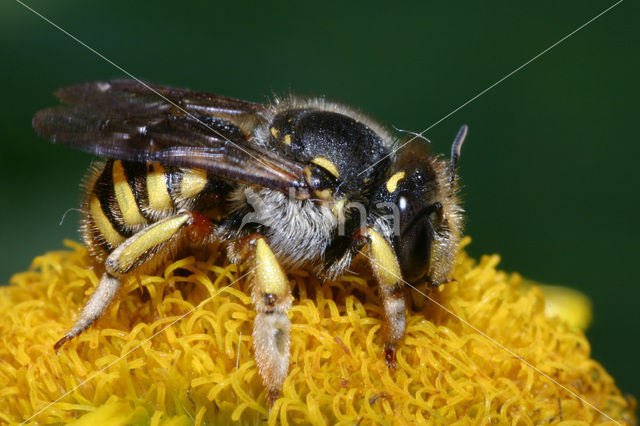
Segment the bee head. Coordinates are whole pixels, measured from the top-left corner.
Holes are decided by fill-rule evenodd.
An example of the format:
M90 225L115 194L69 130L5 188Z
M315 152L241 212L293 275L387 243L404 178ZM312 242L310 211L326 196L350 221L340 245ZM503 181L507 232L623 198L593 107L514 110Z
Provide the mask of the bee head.
M447 161L441 158L429 155L428 148L425 144L415 144L409 145L400 150L392 166L382 187L377 193L377 206L384 206L387 218L391 212L393 224L393 231L391 239L404 279L410 283L425 279L436 285L444 281L454 260L462 226L461 210L457 196L456 168L461 146L468 128L464 125L453 143L451 160Z

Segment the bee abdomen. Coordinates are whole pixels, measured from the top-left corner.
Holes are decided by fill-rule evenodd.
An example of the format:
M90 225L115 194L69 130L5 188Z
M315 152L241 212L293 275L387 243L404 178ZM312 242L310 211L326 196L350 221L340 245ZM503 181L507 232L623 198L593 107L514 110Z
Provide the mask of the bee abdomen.
M140 163L117 160L109 160L101 166L96 167L89 177L87 184L87 197L84 208L83 238L94 254L101 258L112 251L125 240L144 228L183 209L200 210L205 189L211 180L204 171L166 167L156 163Z

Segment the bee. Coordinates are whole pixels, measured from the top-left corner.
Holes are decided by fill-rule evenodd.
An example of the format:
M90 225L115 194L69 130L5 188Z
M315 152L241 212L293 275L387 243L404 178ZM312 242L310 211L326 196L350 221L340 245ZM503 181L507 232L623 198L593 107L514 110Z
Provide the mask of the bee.
M456 167L468 127L463 126L452 144L450 160L431 155L426 144L413 144L395 152L398 141L380 125L355 110L320 99L280 99L264 105L211 94L128 80L116 80L73 85L54 92L64 105L37 112L32 122L37 133L49 140L102 157L106 160L90 172L82 205L82 237L92 257L106 269L71 329L53 346L57 350L99 318L116 295L124 277L131 273L150 272L187 250L221 243L230 261L245 265L250 272L253 305L256 312L253 328L254 356L271 405L279 397L289 366L291 288L285 271L305 267L324 280L337 279L359 255L369 266L377 284L384 311L384 354L387 365L394 366L396 349L405 332L405 284L427 283L434 287L445 281L451 270L463 228Z

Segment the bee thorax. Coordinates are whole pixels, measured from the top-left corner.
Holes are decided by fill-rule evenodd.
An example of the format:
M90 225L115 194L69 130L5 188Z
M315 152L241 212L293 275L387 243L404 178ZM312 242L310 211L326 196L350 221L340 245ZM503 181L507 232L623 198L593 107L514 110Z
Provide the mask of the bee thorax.
M241 223L237 232L241 234L249 232L258 232L266 237L271 248L281 264L287 269L309 266L317 266L332 238L338 223L336 217L328 207L316 203L310 200L298 200L276 191L268 189L240 186L232 192L232 210L242 215Z

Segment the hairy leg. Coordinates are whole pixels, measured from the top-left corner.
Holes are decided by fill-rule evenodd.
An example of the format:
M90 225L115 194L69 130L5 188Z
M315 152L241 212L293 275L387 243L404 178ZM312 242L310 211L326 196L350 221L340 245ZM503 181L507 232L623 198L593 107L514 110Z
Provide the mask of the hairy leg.
M187 229L187 235L191 236L194 232L198 233L209 232L209 229L204 229L202 215L184 212L159 221L141 230L123 242L110 254L105 262L106 271L102 276L95 290L84 306L76 323L53 347L56 351L65 343L80 334L101 316L112 301L120 288L122 276L133 271L142 265L156 257L169 244L173 243L180 237L179 232Z
M256 362L267 392L268 405L272 405L282 392L282 386L288 374L290 350L290 331L291 325L287 314L291 306L291 293L288 279L274 255L265 238L259 234L254 234L246 239L239 248L239 252L248 260L248 265L251 269L253 306L256 311L253 332L253 343Z
M398 343L404 335L406 326L405 311L404 284L396 256L387 240L371 227L364 232L368 242L364 249L375 277L378 283L385 316L385 358L387 365L395 367L395 351Z

